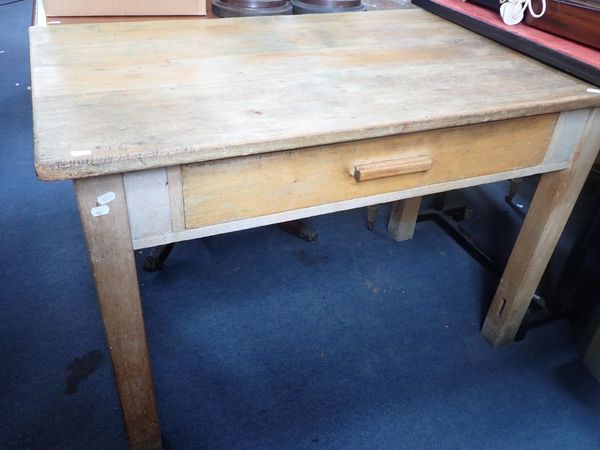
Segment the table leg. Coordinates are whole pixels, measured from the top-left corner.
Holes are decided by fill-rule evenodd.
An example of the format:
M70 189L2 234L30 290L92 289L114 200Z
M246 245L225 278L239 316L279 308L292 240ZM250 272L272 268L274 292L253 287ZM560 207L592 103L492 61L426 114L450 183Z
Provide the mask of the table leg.
M594 110L588 115L586 124L581 134L569 137L576 145L570 168L561 171L544 174L540 181L527 215L508 262L496 293L490 307L482 329L482 334L493 346L499 346L513 341L545 269L596 157L600 143L600 108Z
M86 238L103 322L111 358L125 424L131 448L135 450L161 449L162 445L143 320L139 290L122 175L119 174L75 180L74 184L83 228ZM116 198L108 204L109 214L94 217L90 209L97 206L97 197L107 192L113 192Z
M392 204L392 210L388 225L388 231L394 240L401 241L412 239L419 211L421 200L421 196L398 201L397 201Z
M367 206L367 229L369 230L373 230L375 225L377 214L379 208L379 204L374 204L376 205L371 205Z

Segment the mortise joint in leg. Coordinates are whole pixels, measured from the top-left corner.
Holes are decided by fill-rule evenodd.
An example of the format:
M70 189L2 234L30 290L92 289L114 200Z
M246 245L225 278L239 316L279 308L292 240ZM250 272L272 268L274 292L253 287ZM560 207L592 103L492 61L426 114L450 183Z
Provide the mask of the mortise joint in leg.
M503 313L507 302L506 298L502 298L502 300L497 314L498 316L502 316Z

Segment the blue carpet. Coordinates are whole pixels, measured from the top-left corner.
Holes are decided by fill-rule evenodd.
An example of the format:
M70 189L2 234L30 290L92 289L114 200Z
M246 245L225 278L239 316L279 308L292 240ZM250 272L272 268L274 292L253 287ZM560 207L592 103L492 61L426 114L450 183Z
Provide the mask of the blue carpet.
M389 239L385 231L386 208L382 208L373 233L364 228L364 209L313 218L308 222L319 231L319 241L310 244L293 238L273 226L178 244L162 273L139 273L162 430L167 449L354 449L445 448L594 449L600 446L600 389L578 360L565 322L558 322L530 331L525 340L501 349L490 348L479 335L480 318L497 282L433 223L419 223L414 240L399 244ZM27 35L31 6L27 1L0 7L0 211L0 449L125 449L127 445L71 183L43 183L36 181L33 169ZM493 197L506 187L492 186L469 192ZM137 252L138 268L149 251Z

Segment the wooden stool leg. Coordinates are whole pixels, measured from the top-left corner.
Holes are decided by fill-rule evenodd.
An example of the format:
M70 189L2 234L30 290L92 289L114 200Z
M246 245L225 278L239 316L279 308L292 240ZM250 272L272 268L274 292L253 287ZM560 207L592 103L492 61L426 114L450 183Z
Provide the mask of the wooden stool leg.
M519 177L510 180L510 186L509 191L505 197L505 200L510 203L513 199L517 193L523 181L523 177Z
M529 210L489 310L481 332L489 342L496 347L513 341L545 269L589 172L600 147L600 109L596 109L589 115L582 133L568 138L569 143L575 143L575 151L570 168L556 172L544 174L540 181ZM562 141L566 141L564 136L554 136Z
M127 208L123 184L122 175L110 175L74 181L74 185L96 286L100 308L130 446L134 450L162 449L162 445L154 394L149 357L147 346ZM107 204L111 210L108 214L94 217L90 210L97 205L97 197L107 192L114 192L116 199Z
M373 230L375 225L377 214L379 207L378 203L374 205L371 205L367 206L367 229L369 230Z
M392 204L392 210L388 225L388 231L394 240L401 241L412 239L419 211L421 201L421 197L416 197L408 199L397 201Z

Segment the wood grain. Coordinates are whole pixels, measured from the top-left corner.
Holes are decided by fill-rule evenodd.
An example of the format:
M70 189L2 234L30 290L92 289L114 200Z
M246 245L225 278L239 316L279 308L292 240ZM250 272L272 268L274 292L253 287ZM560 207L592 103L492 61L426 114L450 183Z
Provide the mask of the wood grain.
M92 24L30 28L32 88L36 171L42 180L76 178L233 157L442 128L600 105L600 96L585 92L588 85L426 12L413 10L212 20Z
M392 209L388 225L388 231L391 237L397 241L402 241L412 239L414 232L421 202L421 197L415 197L409 199L397 201L392 204Z
M123 176L132 236L134 240L172 230L172 216L171 212L169 183L167 179L167 168L128 173Z
M187 20L210 19L216 18L212 13L212 4L211 0L206 0L205 5L206 15L196 16L104 16L73 16L69 17L61 16L47 16L43 4L43 0L33 0L32 5L32 26L39 26L88 23L121 22L137 21L160 20Z
M162 447L143 318L123 181L121 175L110 175L84 180L76 180L74 184L83 229L86 237L98 298L114 372L122 410L130 444L131 450L154 450ZM114 192L117 198L109 203L110 214L94 218L89 211L96 206L96 197L106 192Z
M432 165L432 158L428 155L417 155L393 160L377 161L365 163L360 163L354 166L352 174L357 181L366 181L412 173L416 173L426 171L430 169Z
M205 3L203 0L189 0L145 1L134 0L122 1L113 0L105 1L44 0L45 10L48 16L60 16L60 15L72 17L93 16L155 16L184 15L201 16L206 14Z
M171 166L167 168L168 188L170 203L171 226L173 231L181 231L185 229L185 223L183 199L183 189L182 184L181 171L179 166Z
M557 119L556 114L551 114L441 130L429 131L341 144L223 160L182 166L182 172L185 218L187 229L302 208L423 186L537 165L542 162ZM358 182L352 175L355 165L404 158L428 153L433 161L431 168L427 171Z
M145 238L134 240L134 249L140 249L175 242L206 237L304 218L389 202L474 186L478 185L565 169L569 167L569 160L558 163L546 164L480 176L424 186L336 202L244 219L185 230L178 232L170 232Z
M589 110L585 109L569 111L560 114L548 149L545 156L544 161L547 162L558 161L571 159L575 153L576 149L579 144L579 140L572 137L577 136L581 136L587 124L587 120L589 115Z
M580 134L571 134L568 140L577 143L570 169L543 175L538 186L525 221L518 237L483 326L482 333L491 344L498 346L511 342L516 334L540 280L598 152L600 145L600 108L589 112L584 128ZM562 138L555 135L556 140Z

